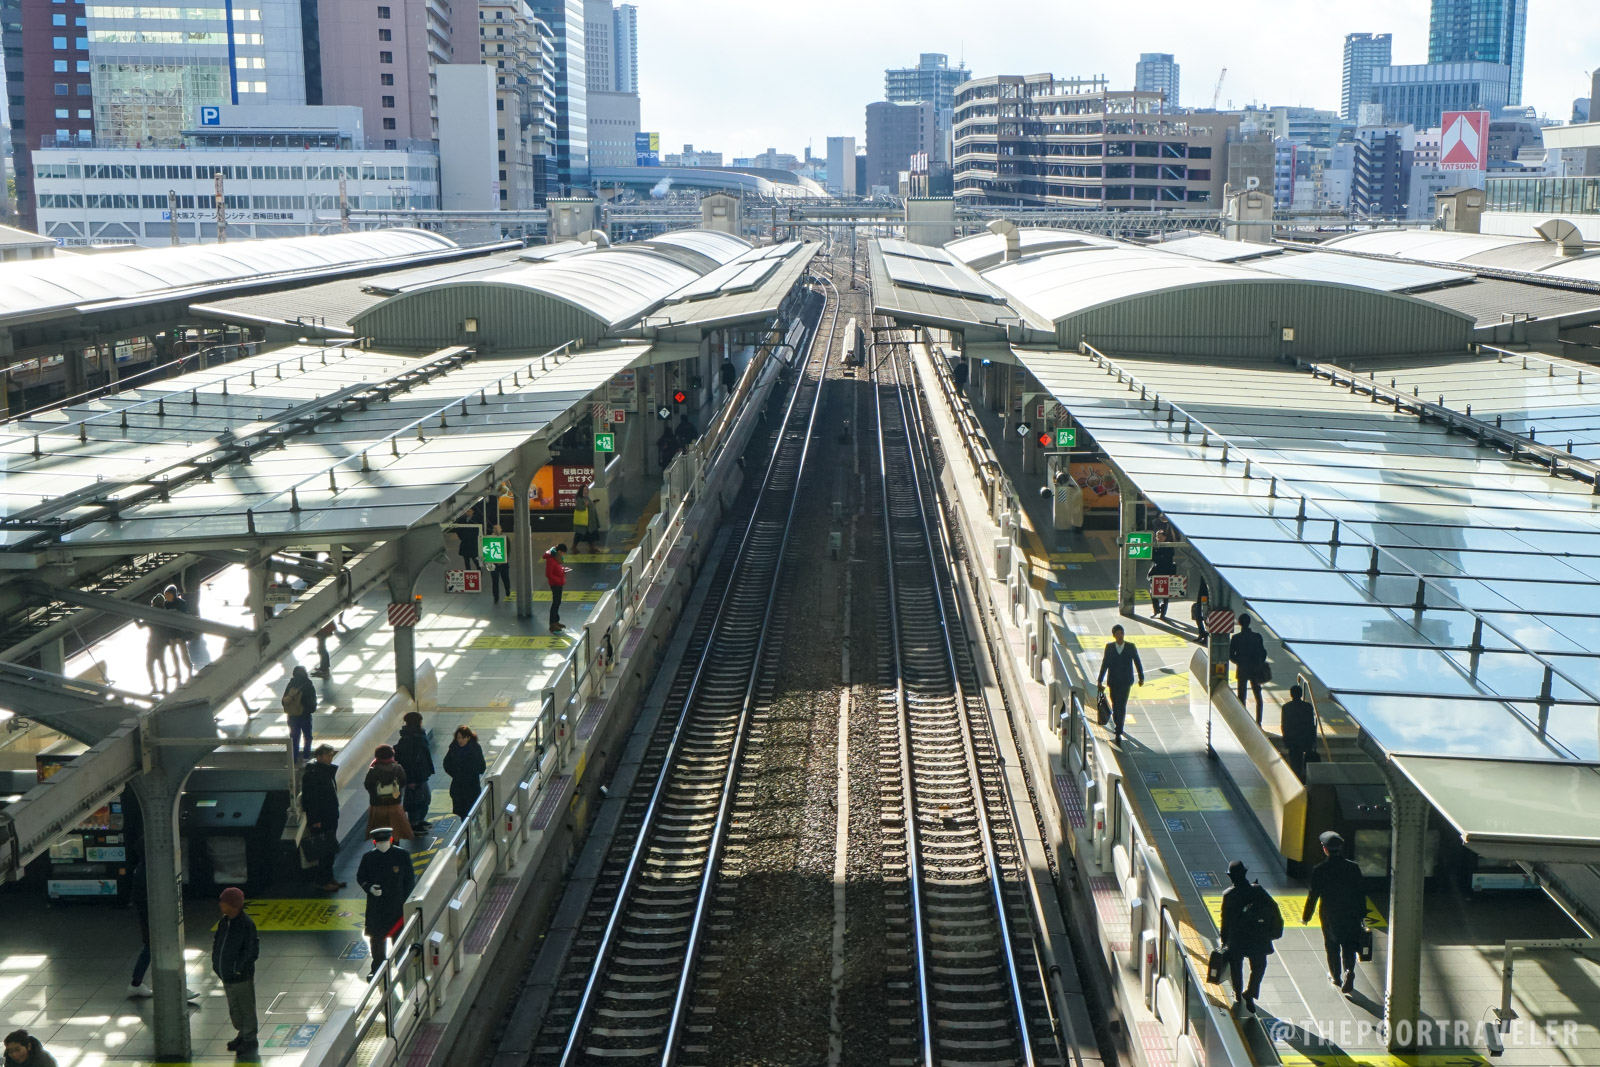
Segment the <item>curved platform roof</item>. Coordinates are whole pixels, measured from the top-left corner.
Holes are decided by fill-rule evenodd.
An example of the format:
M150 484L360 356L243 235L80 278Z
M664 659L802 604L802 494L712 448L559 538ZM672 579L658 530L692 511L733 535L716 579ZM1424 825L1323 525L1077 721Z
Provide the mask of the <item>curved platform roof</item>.
M1040 227L1019 228L1021 255L1025 257L1063 249L1116 246L1123 243L1113 239L1082 232ZM1007 242L1002 235L985 232L954 240L943 247L950 257L976 270L983 270L1002 264Z
M688 229L667 232L640 243L645 246L667 245L685 248L712 259L719 265L725 265L747 253L754 247L751 243L735 235L719 231L702 229Z
M329 269L374 265L457 249L457 244L444 236L419 229L388 229L355 233L252 240L220 245L194 245L80 257L57 261L23 261L0 266L0 320L19 319L63 309L88 309L111 302L150 297L233 282L260 281Z
M1541 238L1422 230L1380 230L1342 236L1326 242L1326 247L1340 251L1389 256L1402 259L1536 273L1587 281L1600 281L1600 252L1571 257L1564 254L1559 244Z

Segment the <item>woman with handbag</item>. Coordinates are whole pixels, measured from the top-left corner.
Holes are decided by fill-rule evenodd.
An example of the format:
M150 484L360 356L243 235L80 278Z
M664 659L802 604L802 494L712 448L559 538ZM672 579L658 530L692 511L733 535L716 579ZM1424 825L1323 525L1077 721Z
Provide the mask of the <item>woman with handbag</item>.
M396 760L394 749L385 743L375 748L374 759L364 780L369 799L369 810L366 829L368 834L379 828L391 828L396 840L413 838L415 834L403 807L404 791L407 779L405 773Z
M302 837L301 848L307 859L313 863L312 877L318 888L325 892L333 892L345 887L347 883L335 880L333 864L338 852L338 828L339 806L336 776L338 766L331 761L335 751L331 745L321 744L315 749L313 759L304 766L301 778L300 805L306 824L306 830Z

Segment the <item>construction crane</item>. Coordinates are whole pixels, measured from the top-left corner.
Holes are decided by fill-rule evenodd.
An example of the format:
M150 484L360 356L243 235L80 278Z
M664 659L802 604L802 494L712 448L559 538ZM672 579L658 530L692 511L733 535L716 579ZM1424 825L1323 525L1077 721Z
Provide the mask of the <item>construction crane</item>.
M1212 110L1216 110L1220 99L1220 96L1227 73L1227 68L1223 67L1216 84L1213 96Z

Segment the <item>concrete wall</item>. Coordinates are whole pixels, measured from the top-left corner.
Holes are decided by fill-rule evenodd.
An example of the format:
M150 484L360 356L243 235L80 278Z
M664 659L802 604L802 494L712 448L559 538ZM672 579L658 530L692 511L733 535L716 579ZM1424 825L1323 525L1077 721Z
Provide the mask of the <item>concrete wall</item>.
M497 152L497 126L495 73L493 67L477 63L442 65L437 71L440 118L440 164L441 208L447 211L492 211L500 209Z

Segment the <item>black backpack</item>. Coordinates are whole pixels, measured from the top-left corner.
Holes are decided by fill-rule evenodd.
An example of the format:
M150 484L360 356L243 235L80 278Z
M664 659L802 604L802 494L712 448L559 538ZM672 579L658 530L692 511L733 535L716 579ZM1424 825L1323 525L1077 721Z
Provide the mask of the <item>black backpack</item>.
M1274 899L1257 881L1251 884L1254 894L1242 907L1240 913L1241 928L1251 940L1259 943L1276 941L1284 935L1284 922L1281 910Z

